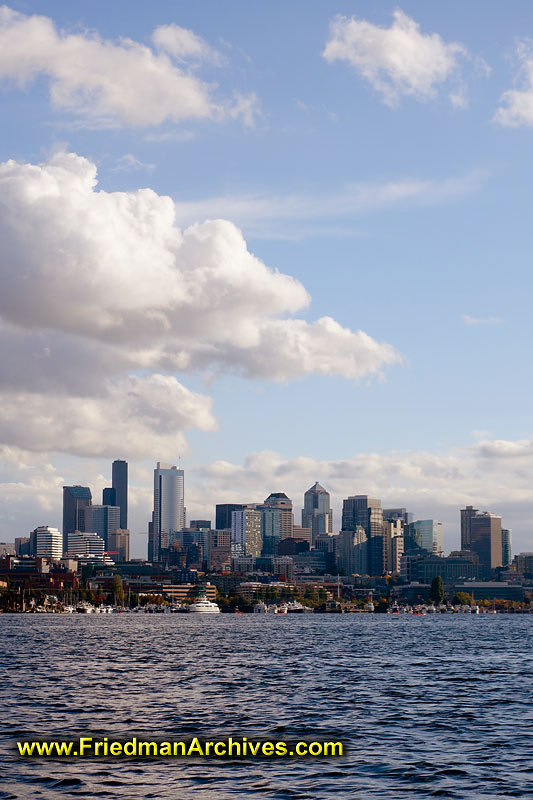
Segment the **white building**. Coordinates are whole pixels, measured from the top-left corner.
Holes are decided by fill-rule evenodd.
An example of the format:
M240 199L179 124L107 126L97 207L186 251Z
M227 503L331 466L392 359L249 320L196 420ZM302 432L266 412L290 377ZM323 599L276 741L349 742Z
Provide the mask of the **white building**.
M40 526L30 533L30 542L31 552L33 556L46 558L61 559L63 554L63 535L57 528L46 526Z
M185 526L184 489L184 471L175 466L162 462L157 462L157 466L154 472L154 500L153 523L153 533L157 541L157 549L168 547L173 541L173 534L182 530Z
M88 556L97 558L99 560L104 560L105 543L103 539L97 534L93 532L84 532L76 531L72 533L68 533L67 555L72 558L79 556Z

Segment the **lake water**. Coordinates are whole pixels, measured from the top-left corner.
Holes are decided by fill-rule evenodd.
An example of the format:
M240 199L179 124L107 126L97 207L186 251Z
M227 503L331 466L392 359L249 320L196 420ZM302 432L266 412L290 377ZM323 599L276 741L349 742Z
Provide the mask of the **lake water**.
M163 615L4 615L0 617L0 716L1 734L0 799L114 798L176 800L226 800L242 797L296 800L324 798L506 798L533 797L533 616L450 616L314 615L299 616ZM22 738L77 738L82 735L117 738L224 738L323 739L344 741L345 756L327 759L237 760L23 760L13 744Z

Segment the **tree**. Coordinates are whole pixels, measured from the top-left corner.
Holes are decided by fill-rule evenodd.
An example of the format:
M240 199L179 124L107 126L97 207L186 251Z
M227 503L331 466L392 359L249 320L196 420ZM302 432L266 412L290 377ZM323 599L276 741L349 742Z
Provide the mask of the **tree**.
M452 602L453 602L453 605L472 605L472 598L468 593L464 592L456 592Z
M442 578L440 575L434 577L432 581L431 586L430 596L433 601L441 605L445 597L444 588Z
M123 605L124 599L124 594L122 581L121 577L118 573L113 576L113 592L115 600L115 605Z

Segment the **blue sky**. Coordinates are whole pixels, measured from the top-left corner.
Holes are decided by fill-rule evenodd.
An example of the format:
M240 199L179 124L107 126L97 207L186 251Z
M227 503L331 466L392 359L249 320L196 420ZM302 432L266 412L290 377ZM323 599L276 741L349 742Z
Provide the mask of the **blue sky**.
M303 492L318 479L331 490L338 521L343 495L366 493L382 497L385 505L406 505L418 518L434 516L444 521L446 549L458 547L459 508L466 503L497 512L514 532L514 550L531 550L532 472L530 278L533 109L532 13L530 3L405 2L400 6L362 2L202 2L12 3L2 18L0 162L16 161L4 170L3 237L8 244L0 269L5 281L0 316L4 372L0 418L0 535L6 542L40 524L60 524L60 486L65 482L89 483L96 494L107 482L112 458L128 458L132 466L132 526L139 555L150 508L152 467L157 459L180 460L186 471L188 516L212 517L215 502L261 499L282 489L293 496L297 520ZM202 233L190 235L160 282L168 281L169 305L158 285L160 260L175 255L175 231L197 223ZM187 306L171 270L186 267ZM300 283L262 274L260 262ZM31 165L46 164L37 190ZM160 72L146 74L147 47ZM230 227L205 227L205 220L222 218ZM217 280L195 276L208 263ZM336 328L315 327L324 316L335 320ZM90 184L90 164L98 169L98 185ZM49 366L35 367L41 347ZM117 399L136 395L135 403L117 406ZM177 73L190 81L185 89L176 85ZM245 244L250 254L235 274ZM287 320L308 322L296 331ZM305 369L295 350L305 348ZM156 331L154 308L164 321ZM162 224L173 207L176 220Z

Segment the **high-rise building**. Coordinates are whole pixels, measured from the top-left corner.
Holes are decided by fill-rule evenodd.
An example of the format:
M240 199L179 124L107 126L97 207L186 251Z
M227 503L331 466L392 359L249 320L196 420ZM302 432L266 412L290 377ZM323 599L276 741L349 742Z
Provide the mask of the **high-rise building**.
M387 509L383 509L383 517L384 521L393 521L400 520L406 525L413 521L413 514L409 512L404 508L389 508Z
M68 534L67 549L67 556L74 558L77 556L92 556L99 560L103 561L104 557L105 545L103 539L94 532L84 532L76 531Z
M367 536L364 530L361 526L356 526L355 530L347 530L341 531L336 539L336 552L337 564L341 572L346 575L350 575L357 574L362 575L367 574L368 570L367 555L368 557L368 547Z
M266 506L260 506L256 508L261 514L262 551L262 555L267 556L278 555L278 545L282 538L291 538L289 537L282 537L282 510L278 508Z
M128 463L123 460L115 460L112 465L112 487L116 493L116 504L120 509L120 528L124 530L128 528Z
M184 471L175 466L162 462L158 462L154 472L154 508L151 527L151 552L149 556L150 560L158 560L162 549L168 548L173 542L175 533L181 531L185 526L184 493Z
M120 562L124 563L129 561L130 543L130 531L118 528L113 532L109 533L107 544L107 552L114 562Z
M63 552L63 537L61 533L57 528L46 526L40 526L31 532L30 537L30 553L32 556L46 558L61 559Z
M478 554L480 565L488 571L495 568L503 566L502 553L502 540L501 517L487 512L477 512L470 520L470 550Z
M102 496L102 505L117 506L116 489L107 487L103 489Z
M471 549L470 545L471 539L471 520L480 512L471 506L467 506L465 509L461 509L460 513L461 515L461 550L465 551Z
M400 573L400 560L404 550L404 527L403 518L399 516L391 520L390 519L383 521L384 549L384 568L385 572L395 575Z
M512 562L512 529L502 529L501 533L502 535L502 565L505 567L509 567Z
M68 534L77 531L85 531L84 516L85 508L93 503L90 488L77 485L63 487L63 549L67 551Z
M237 558L241 556L251 556L254 558L260 558L263 544L261 530L261 512L253 508L246 508L232 512L231 539L231 549L233 558Z
M311 528L312 534L312 544L314 545L317 536L325 534L331 534L333 529L333 513L330 507L330 494L317 481L313 486L304 493L304 507L302 511L302 528Z
M342 530L356 530L360 525L367 535L367 564L368 574L375 576L382 575L384 570L383 518L382 513L381 500L361 495L359 496L351 496L343 501Z
M281 492L272 493L267 497L262 506L257 506L258 510L262 508L273 508L280 510L281 539L292 537L293 533L293 507L292 500L288 498L286 494Z
M431 554L435 555L442 556L443 552L442 533L442 523L432 519L428 520L417 520L405 526L405 535L407 542L410 546L405 548L406 552L413 547L411 543L416 541L417 545Z
M121 511L118 506L97 505L93 505L86 508L85 513L85 530L89 532L93 532L99 535L103 540L107 550L110 535L120 528L120 517Z
M31 554L30 543L30 537L15 537L15 552L18 557L24 556L28 556Z
M216 519L215 524L216 530L231 530L232 516L233 511L241 510L245 508L246 504L237 504L232 503L228 504L216 504Z

